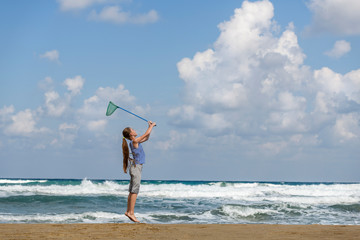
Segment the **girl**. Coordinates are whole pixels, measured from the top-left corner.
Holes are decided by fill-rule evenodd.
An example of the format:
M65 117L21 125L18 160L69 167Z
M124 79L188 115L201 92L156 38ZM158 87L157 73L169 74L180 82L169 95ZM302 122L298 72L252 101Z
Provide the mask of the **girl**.
M145 162L145 154L141 144L149 139L152 128L157 124L150 121L148 123L148 128L142 136L138 137L136 131L129 127L125 128L122 133L123 135L122 149L123 151L123 169L126 174L129 162L130 164L129 170L130 174L130 179L129 192L127 206L127 210L125 214L128 218L134 222L139 222L139 220L135 217L134 213L134 209L136 201L140 186L142 169L143 165ZM129 158L129 149L126 139L130 140L130 146L132 154L134 159Z

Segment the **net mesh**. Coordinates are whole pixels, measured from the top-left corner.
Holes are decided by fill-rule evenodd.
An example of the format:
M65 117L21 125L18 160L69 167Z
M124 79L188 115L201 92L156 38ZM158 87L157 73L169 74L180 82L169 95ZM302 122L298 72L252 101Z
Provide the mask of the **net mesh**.
M107 116L109 116L119 107L110 101L107 108L106 115Z

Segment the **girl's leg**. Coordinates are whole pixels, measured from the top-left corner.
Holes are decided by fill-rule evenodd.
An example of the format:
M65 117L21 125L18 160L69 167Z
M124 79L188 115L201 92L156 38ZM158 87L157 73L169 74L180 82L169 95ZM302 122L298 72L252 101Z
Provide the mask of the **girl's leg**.
M137 194L133 193L129 193L127 206L128 208L126 213L125 214L125 215L130 218L129 219L135 222L139 222L139 220L135 217L134 212L135 205L137 196Z
M129 211L130 209L129 213L132 215L134 215L134 210L137 197L137 194L133 193L130 193L130 207Z
M130 168L130 174L131 178L130 179L129 192L127 206L127 210L125 214L131 220L135 222L139 222L137 219L134 214L134 210L136 201L140 186L141 178L142 165L134 166L133 164Z
M131 193L129 193L127 203L127 209L126 213L128 214L130 211L130 199Z

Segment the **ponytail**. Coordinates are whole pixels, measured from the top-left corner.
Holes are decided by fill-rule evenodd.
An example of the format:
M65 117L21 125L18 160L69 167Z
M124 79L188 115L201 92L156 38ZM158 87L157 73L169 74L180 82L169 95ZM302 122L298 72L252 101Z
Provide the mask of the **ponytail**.
M124 129L122 133L123 135L122 147L123 155L123 167L124 173L128 173L127 172L129 157L129 148L126 139L130 139L130 135L131 129L132 128L128 127Z
M123 158L123 167L124 173L127 173L128 164L129 154L129 150L127 142L125 138L124 137L122 142Z

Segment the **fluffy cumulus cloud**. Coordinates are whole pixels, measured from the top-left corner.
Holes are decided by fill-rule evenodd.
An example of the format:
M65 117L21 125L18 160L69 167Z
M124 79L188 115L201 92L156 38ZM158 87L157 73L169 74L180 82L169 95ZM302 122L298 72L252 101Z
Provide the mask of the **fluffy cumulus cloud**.
M45 98L45 104L47 111L50 116L55 116L57 117L62 115L66 110L69 104L69 98L64 99L60 98L60 95L55 91L49 91L44 94Z
M75 95L79 93L83 86L85 81L86 80L79 75L72 78L67 78L64 82L64 83L67 87L67 88L71 93L71 94Z
M43 54L40 55L40 58L45 58L51 61L59 62L59 52L56 50L50 50L52 51L48 51Z
M66 125L61 125L58 131L55 129L53 123L48 126L43 122L48 122L48 123L57 119L61 119L66 118L67 113L71 112L71 104L73 97L77 94L79 94L85 80L80 76L76 76L75 78L69 78L64 81L64 85L68 88L68 92L66 92L62 95L55 91L53 85L53 81L51 77L47 77L43 80L39 82L40 89L44 90L44 104L35 109L28 109L17 111L16 112L14 106L4 106L0 111L0 128L2 133L6 134L10 141L11 137L25 137L30 140L28 141L29 145L36 142L35 149L44 149L49 142L48 140L52 138L57 134L61 136L59 139L69 142L70 139L63 134Z
M229 138L247 139L249 144L278 153L290 146L306 146L322 144L331 135L333 139L332 144L343 141L358 141L359 137L360 81L360 69L343 75L325 67L318 70L313 70L304 64L305 55L299 45L291 23L280 35L271 31L277 28L273 20L274 12L273 6L269 0L253 2L244 1L241 8L235 10L230 20L219 24L220 34L213 47L202 52L198 52L191 58L183 58L177 65L180 77L184 82L184 103L171 109L168 114L171 119L171 123L179 128L197 130L199 139L206 137ZM181 141L182 137L177 137L173 131L170 139ZM162 144L168 148L175 147L176 144Z
M62 94L53 86L54 80L48 77L39 82L39 88L44 90L44 103L35 109L28 109L16 111L13 105L0 107L0 136L3 134L8 141L2 142L2 146L16 142L21 143L23 147L27 146L34 149L43 150L49 147L56 148L68 148L80 143L84 148L84 143L91 134L96 134L96 141L92 141L92 144L100 143L108 141L108 137L106 134L106 128L108 124L105 112L107 104L111 100L125 108L140 114L144 114L149 111L149 106L144 107L137 105L135 97L121 84L115 88L111 87L100 87L96 90L94 95L78 102L80 98L73 98L81 94L81 90L85 83L85 79L79 75L78 76L67 78L63 81L63 86L66 90Z
M351 114L341 115L336 119L336 122L334 128L335 132L338 136L340 142L344 142L348 140L359 138L360 134L360 128L359 124L360 114L356 113L349 113Z
M40 128L37 127L37 115L36 111L32 111L29 109L22 111L17 112L19 113L13 114L13 108L12 111L6 111L8 110L7 106L2 109L5 110L5 114L11 114L9 124L4 128L4 132L6 135L13 136L31 136L32 134L43 133L48 131L48 129L44 127Z
M63 83L67 88L68 92L63 95L65 96L61 96L57 91L53 90L52 86L51 86L53 82L51 78L48 77L44 79L40 84L41 88L45 83L44 89L50 89L44 93L45 101L45 108L47 111L48 115L56 117L62 116L68 110L71 103L73 97L79 94L85 82L85 79L79 75L72 78L67 78Z
M97 132L102 130L106 127L107 123L107 119L104 119L105 113L105 109L110 99L111 100L118 105L135 112L139 114L144 114L149 111L149 107L144 108L140 106L135 104L136 98L130 94L129 89L128 91L121 83L117 88L105 87L99 87L96 91L94 95L84 100L82 107L78 111L80 117L80 121L82 125L86 126L89 130Z
M360 24L359 26L360 18L360 1L356 0L311 0L307 3L309 8L313 13L313 21L311 25L308 30L312 33L318 33L327 32L335 34L346 35L360 35Z
M351 50L351 44L348 42L344 40L338 40L340 41L336 41L332 49L324 53L327 55L334 58L339 58L346 54L347 53Z
M135 15L131 14L131 12L127 12L122 10L121 7L117 6L106 6L98 13L94 10L90 13L89 18L91 20L109 22L117 24L131 23L136 24L141 24L152 23L156 22L159 18L158 14L155 10L151 10L147 13Z

